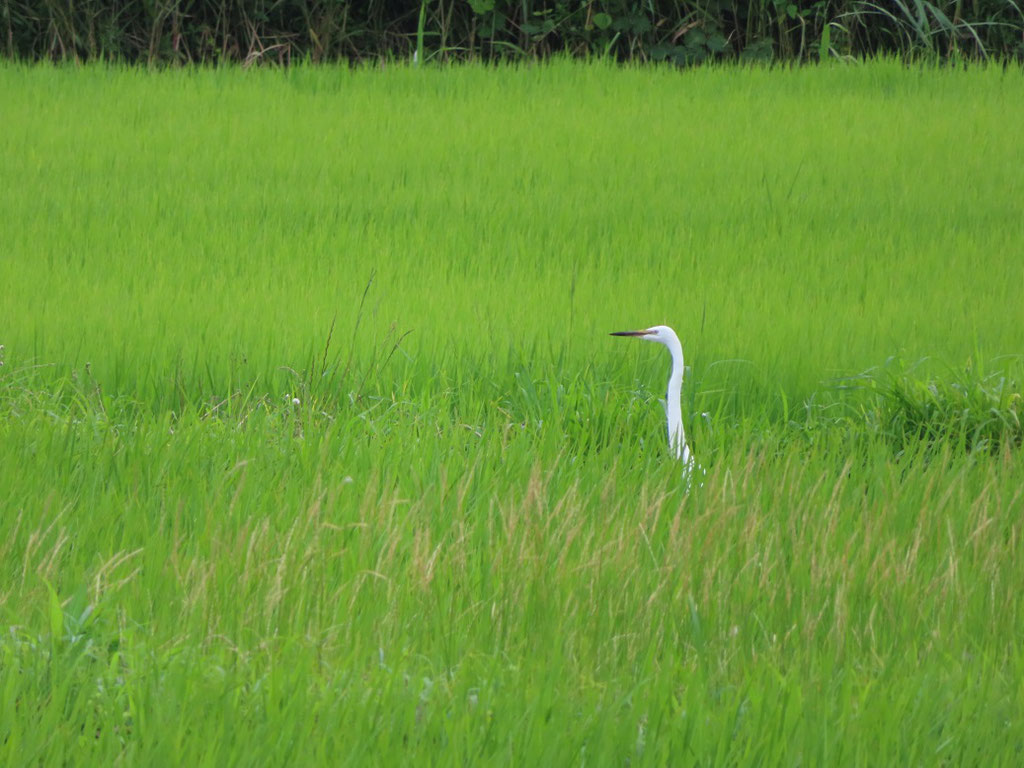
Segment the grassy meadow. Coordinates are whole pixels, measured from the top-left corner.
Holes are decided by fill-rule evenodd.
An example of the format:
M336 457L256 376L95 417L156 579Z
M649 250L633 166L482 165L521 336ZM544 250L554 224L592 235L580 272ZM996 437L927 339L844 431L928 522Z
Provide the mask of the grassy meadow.
M5 765L1019 765L1024 747L1024 463L1020 458L1024 333L1024 193L1019 132L1024 122L1024 76L1018 68L929 69L892 62L788 70L629 68L580 63L492 67L154 71L0 65L0 761ZM660 403L669 359L660 347L606 334L664 322L677 329L687 358L683 420L707 477L687 493L666 447Z

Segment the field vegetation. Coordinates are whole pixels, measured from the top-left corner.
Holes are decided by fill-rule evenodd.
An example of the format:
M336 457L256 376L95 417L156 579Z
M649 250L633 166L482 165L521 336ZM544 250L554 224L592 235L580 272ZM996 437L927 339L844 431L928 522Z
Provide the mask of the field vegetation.
M710 61L812 61L890 55L952 61L1024 59L1024 12L1017 0L749 0L377 0L368 3L345 0L188 0L46 0L5 0L0 7L0 55L11 59L71 61L94 60L141 62L151 65L240 62L247 66L311 62L409 59L419 62L465 60L501 61L543 58L555 53L638 62L663 61L683 67Z
M0 759L6 764L268 765L349 764L672 765L1018 765L1024 744L1022 377L1024 373L1024 181L1019 167L1024 81L1019 69L928 69L892 61L790 70L628 68L558 61L542 66L142 70L0 66L0 668ZM667 449L659 402L668 364L663 349L606 333L661 323L677 328L687 357L683 419L707 477L687 494Z

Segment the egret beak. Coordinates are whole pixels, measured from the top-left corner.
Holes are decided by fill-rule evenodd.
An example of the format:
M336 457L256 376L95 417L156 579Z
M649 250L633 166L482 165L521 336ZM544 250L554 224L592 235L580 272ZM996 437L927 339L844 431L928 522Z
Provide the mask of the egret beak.
M609 334L615 336L634 337L642 337L647 335L651 335L651 332L647 330L637 330L633 331L629 331L613 332Z

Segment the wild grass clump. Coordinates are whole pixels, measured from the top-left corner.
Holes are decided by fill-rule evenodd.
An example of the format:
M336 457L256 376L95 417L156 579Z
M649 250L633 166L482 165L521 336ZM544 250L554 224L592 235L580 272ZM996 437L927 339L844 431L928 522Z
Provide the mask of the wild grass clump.
M1004 366L994 373L984 374L984 366L970 363L962 369L946 368L945 376L917 374L917 370L924 367L923 362L907 367L893 360L878 370L867 372L849 381L870 393L869 404L860 410L866 430L882 435L900 450L921 441L932 446L956 445L960 450L998 452L1004 448L1018 449L1024 441L1024 428L1021 423L1022 393L1019 376L1021 367L1018 359L998 361Z

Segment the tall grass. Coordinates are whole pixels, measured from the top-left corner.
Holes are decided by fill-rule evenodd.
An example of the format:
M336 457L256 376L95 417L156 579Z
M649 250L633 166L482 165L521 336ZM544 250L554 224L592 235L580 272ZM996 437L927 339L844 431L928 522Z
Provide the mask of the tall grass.
M538 375L572 366L606 381L612 366L629 365L626 380L648 381L664 361L601 337L601 333L663 318L680 330L695 384L734 384L774 400L780 391L797 401L822 388L824 379L863 371L897 353L912 361L929 354L957 364L978 352L995 357L1021 351L1020 269L1014 256L1024 230L1021 187L1013 153L1022 79L996 69L937 73L891 65L784 73L726 70L696 74L567 66L500 70L396 71L183 72L151 77L120 69L88 69L76 75L53 70L5 68L2 207L5 212L5 339L9 367L58 363L60 376L91 362L91 374L106 393L126 392L159 408L173 407L180 391L218 395L254 378L277 397L294 388L294 372L320 363L332 321L336 329L327 363L389 350L396 334L411 332L383 370L366 380L378 395L411 378L443 391L467 360L501 378L501 392L512 390L511 373L528 362ZM373 274L358 333L352 338L362 294Z
M895 63L788 71L622 69L565 63L536 68L141 72L114 68L0 68L3 238L0 315L0 754L8 764L108 763L221 765L339 763L1014 765L1024 742L1021 693L1020 402L1022 200L1014 162L1024 83L1018 72L911 69ZM678 328L688 360L683 413L707 478L687 494L665 448L658 402L667 363L658 349L605 334L661 321Z
M561 53L585 56L609 56L628 61L666 61L681 65L723 60L766 61L774 58L790 61L889 55L958 61L1024 57L1024 14L1016 0L894 0L885 3L868 0L756 0L752 2L642 0L469 0L463 3L402 0L362 3L345 0L284 3L267 0L236 0L232 2L161 0L112 3L101 0L5 0L0 9L0 56L37 60L117 60L155 64L244 62L244 66L313 61L413 58L419 61L535 59Z

